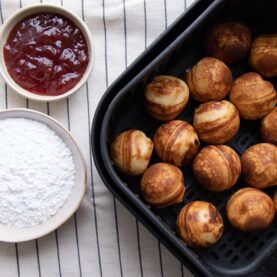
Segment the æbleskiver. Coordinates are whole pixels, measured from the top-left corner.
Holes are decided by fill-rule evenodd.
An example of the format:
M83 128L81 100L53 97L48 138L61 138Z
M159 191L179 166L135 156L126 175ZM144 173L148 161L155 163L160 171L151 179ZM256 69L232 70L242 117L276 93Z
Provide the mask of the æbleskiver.
M64 204L69 197L74 183L75 173L75 168L71 152L62 139L52 130L46 125L42 123L28 119L18 118L8 118L10 119L0 120L0 223L13 227L19 228L37 225L46 221L58 211Z

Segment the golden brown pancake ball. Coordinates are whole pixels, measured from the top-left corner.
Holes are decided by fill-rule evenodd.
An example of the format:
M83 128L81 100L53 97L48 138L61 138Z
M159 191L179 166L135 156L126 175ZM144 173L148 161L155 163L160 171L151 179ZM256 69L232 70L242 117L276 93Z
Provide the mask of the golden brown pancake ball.
M152 140L147 137L142 131L133 129L124 132L118 135L113 142L111 146L111 159L117 168L124 173L128 175L141 175L146 169L150 160L152 154L153 148L153 144Z
M235 105L238 110L241 117L248 120L255 120L260 119L267 115L271 111L273 110L276 104L277 100L277 94L274 87L270 82L263 79L262 76L257 73L253 72L249 72L238 77L234 82L231 90L230 97L230 101Z
M243 154L241 159L242 169L242 174L246 182L250 185L259 188L264 188L277 185L277 148L275 145L268 143L259 143L248 148Z
M233 79L231 71L225 63L216 58L211 57L207 57L200 60L187 74L186 78L187 82L190 92L191 96L196 100L200 102L206 102L216 100L220 100L224 99L231 89Z
M156 132L153 139L156 152L160 159L165 162L171 163L177 166L181 166L187 163L195 156L198 151L200 144L197 133L192 126L188 123L184 121L178 120L174 120L160 126Z
M254 70L266 77L272 77L277 76L277 34L272 34L270 35L261 35L259 36L253 41L250 53L250 59L249 57L250 64Z
M180 212L177 218L177 223L176 221L178 235L190 246L195 247L208 247L216 243L221 237L224 227L222 218L220 214L217 210L215 206L208 202L202 201L195 201L185 205Z
M171 76L165 75L161 75L155 77L153 81L147 85L144 94L144 98L145 106L148 112L155 118L164 121L168 121L173 119L181 113L185 107L188 101L189 97L189 90L185 82L178 78Z
M205 37L205 41L204 42L206 50L210 55L220 59L221 60L228 63L232 63L240 61L244 57L245 57L251 45L251 33L248 27L244 24L240 22L226 22L224 23L220 23L213 26L209 29Z
M265 142L271 143L277 145L277 107L275 107L269 114L264 117L261 123L261 134Z
M140 186L143 197L150 205L158 208L169 206L178 203L182 202L185 192L185 187L184 178L181 170L177 167L173 165L165 163L157 163L150 166L144 173L142 177Z
M209 144L223 144L230 140L235 136L239 129L240 123L239 114L235 106L231 102L224 100L220 101L213 101L202 104L195 110L194 115L193 125L197 132L201 140Z
M229 220L233 227L241 231L246 232L258 232L263 230L269 227L274 219L275 213L275 208L272 200L267 194L260 190L253 188L246 187L239 190L232 195L229 200L226 207L227 216Z
M206 188L211 191L222 191L230 189L237 181L240 175L241 171L241 166L240 159L237 154L233 149L228 146L224 145L210 145L205 147L199 152L194 160L193 165L193 171L198 183Z

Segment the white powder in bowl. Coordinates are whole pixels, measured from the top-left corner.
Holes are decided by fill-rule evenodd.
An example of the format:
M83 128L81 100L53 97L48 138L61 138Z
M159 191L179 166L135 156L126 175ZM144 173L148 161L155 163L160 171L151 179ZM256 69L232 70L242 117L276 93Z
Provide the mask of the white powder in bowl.
M62 139L52 130L45 124L32 120L20 118L8 118L10 119L0 120L0 222L6 225L19 228L37 225L46 221L58 211L64 204L69 197L74 183L75 173L75 168L71 152Z

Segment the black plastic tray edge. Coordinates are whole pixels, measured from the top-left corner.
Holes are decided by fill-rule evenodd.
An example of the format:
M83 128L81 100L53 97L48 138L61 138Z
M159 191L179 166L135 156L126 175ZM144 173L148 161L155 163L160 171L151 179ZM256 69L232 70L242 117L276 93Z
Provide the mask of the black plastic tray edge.
M183 38L186 34L196 27L203 18L203 14L208 14L210 10L224 2L221 0L216 0L201 14L201 18L197 18L188 28L171 43L169 47L166 47L162 54L161 53L151 62L119 92L110 104L110 106L114 104L117 100L120 94L124 93L126 91L136 83L140 78L140 76L151 70L153 66L158 64L169 51L172 51L178 43L179 40ZM145 213L149 220L153 220L157 227L158 225L162 230L163 234L168 236L170 232L166 228L161 221L151 214L147 208L143 205L141 201L137 199L134 195L130 194L126 184L124 185L116 173L108 158L103 160L106 168L114 182L121 190L125 196L131 198L133 202L140 208L140 212ZM256 263L251 263L243 268L235 269L232 270L230 269L223 270L219 267L213 267L217 274L221 274L232 275L242 275L250 273L257 269L265 260L269 255L265 255ZM104 138L106 137L105 134L106 130L103 126L107 126L107 115L105 115L103 123L102 127L100 140L101 146L101 151L102 157L108 157L108 152L105 146ZM174 240L170 242L175 242L175 246L178 246L178 241ZM275 242L270 249L275 248ZM204 268L203 264L200 265ZM193 255L193 261L195 258ZM202 259L202 263L204 262Z
M161 243L182 263L196 276L203 276L203 273L199 272L199 270L193 265L187 261L184 264L184 260L181 254L176 252L164 239L157 229L153 226L151 222L146 219L136 208L133 204L126 199L122 193L115 188L115 186L109 176L104 167L100 151L98 150L100 146L100 128L101 124L97 124L102 120L96 120L96 124L94 126L94 132L91 132L92 150L96 167L101 178L105 185L108 189L130 212L133 215L160 241L164 241ZM105 112L107 108L104 104L99 111L99 113L94 117L97 119L101 117ZM258 272L252 273L261 275L255 275L256 277L260 276L264 277L267 271L267 267L264 267L264 273ZM117 91L111 90L109 92L110 96L116 95ZM269 276L274 276L272 272L268 272Z
M114 182L117 187L122 191L124 195L128 198L139 208L141 213L145 214L146 216L160 231L170 242L174 244L178 252L183 248L183 242L177 237L172 235L171 233L157 217L151 213L149 211L134 195L130 194L129 190L126 185L122 185L120 180L114 170L112 166L107 159L104 159L104 163L106 168ZM174 41L172 46L172 42L169 48L168 47L155 58L139 73L124 87L124 91L129 89L130 83L132 83L139 79L140 75L146 71L151 70L152 66L160 61L163 57L167 51L171 51L175 44L177 44L177 41L187 34L189 34L192 30L198 26L199 22L203 21L206 16L208 15L210 10L223 3L223 0L216 0L197 18L188 27L185 32L181 33ZM186 258L188 259L198 267L201 272L207 276L211 275L210 271L207 270L208 266L204 261L199 259L189 248L185 249ZM108 152L104 150L103 143L105 144L103 138L106 130L103 126L106 122L107 125L107 117L105 114L103 123L101 133L100 141L101 147L101 153L102 157L108 157ZM118 96L123 91L120 91L115 97L110 104L111 105L115 102Z
M152 67L162 61L163 58L167 53L172 51L180 39L181 39L194 29L196 28L199 22L203 21L205 17L209 12L209 10L223 3L223 0L214 0L210 6L197 18L193 21L191 25L187 27L185 31L180 35L176 37L172 43L161 50L158 55L152 58L152 60L145 66L139 64L140 60L145 58L150 51L151 54L152 49L156 49L155 45L159 43L159 39L163 39L163 34L167 34L168 29L158 37L158 39L154 42L153 46L148 53L148 49L141 55L137 58L133 64L123 74L123 79L128 77L130 81L127 82L124 87L118 90L118 92L113 99L110 100L109 106L113 105L113 104L119 96L121 94L128 90L135 83L139 80L142 75L151 70ZM115 81L110 88L104 95L101 99L99 103L98 107L103 104L102 101L106 100L105 98L107 97L106 93L113 89L117 89L117 84L123 80L120 78ZM130 78L129 74L132 69L136 71L133 75L133 78ZM197 2L205 1L206 0L201 0ZM138 62L138 67L133 67L137 65ZM149 60L149 58L146 59Z
M195 275L200 276L206 275L207 276L211 276L209 272L203 268L204 272L198 269L200 261L196 261L196 264L192 264L189 260L184 261L184 257L181 257L181 254L176 252L166 241L165 243L163 236L159 232L152 224L152 223L142 216L140 212L136 210L135 206L131 203L126 202L123 195L122 195L113 188L113 183L109 178L107 173L103 167L101 156L99 152L99 144L100 144L98 135L99 126L102 121L105 112L103 109L116 95L133 77L145 67L147 59L150 61L167 46L165 45L161 45L161 41L166 39L168 35L175 27L175 23L182 17L187 18L188 21L196 19L206 8L204 1L206 5L210 4L213 1L197 0L187 9L185 13L181 14L171 26L167 29L140 55L134 61L113 83L107 90L102 97L96 109L93 120L91 130L91 149L96 167L99 174L105 185L110 191L148 230L162 242L165 247L192 271Z
M164 42L169 39L170 39L170 35L175 28L177 22L182 18L186 18L192 22L204 11L208 4L212 4L211 3L216 0L197 0L183 13L165 30L147 47L145 51L140 54L127 68L108 88L101 98L97 106L94 116L91 129L93 131L98 119L97 114L98 116L100 108L108 102L110 103L114 97L127 83L135 77L137 73L141 71L145 66L155 58L159 54L155 54L162 52L169 44ZM114 95L111 94L115 91L117 93Z
M181 260L192 272L198 276L206 275L210 277L210 273L204 267L204 272L199 270L198 260L195 265L188 261L184 262L184 257L181 258L179 254L167 243L163 242L163 236L155 228L150 221L147 221L142 214L138 212L132 203L127 203L123 196L113 188L111 180L107 179L107 173L101 164L102 162L98 147L100 143L98 139L96 130L101 123L104 115L103 108L105 106L115 97L119 90L123 88L129 80L136 76L136 73L141 71L141 69L145 67L147 60L151 60L155 53L162 51L160 40L165 38L172 30L174 27L174 24L162 33L132 64L126 69L124 73L120 75L108 89L102 97L95 112L92 124L91 133L91 149L96 167L104 183L107 187L123 204L141 223L165 245L165 247ZM195 19L206 8L203 4L203 2L212 2L210 1L199 1L194 2L185 13L180 16L181 17L191 18L191 20Z
M131 214L135 216L140 222L142 224L166 247L175 257L179 259L181 263L183 263L181 254L177 252L172 247L168 242L164 240L164 238L150 221L141 214L132 203L127 200L121 192L115 189L116 186L113 183L105 169L101 157L100 153L94 148L95 165L96 165L98 171L101 178L105 185L112 194L129 210ZM203 272L200 272L196 266L192 264L187 260L184 264L195 276L203 276ZM207 276L211 276L209 275L205 274ZM100 133L99 136L100 138ZM100 140L99 143L100 145Z

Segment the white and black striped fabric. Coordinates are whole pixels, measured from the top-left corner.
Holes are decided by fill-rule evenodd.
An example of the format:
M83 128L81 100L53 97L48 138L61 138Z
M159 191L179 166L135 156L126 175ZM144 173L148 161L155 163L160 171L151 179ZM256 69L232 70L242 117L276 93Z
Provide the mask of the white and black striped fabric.
M87 24L93 35L96 56L93 73L84 87L77 93L68 99L57 103L46 104L29 101L14 94L0 78L0 109L17 107L34 109L45 113L55 118L68 128L79 143L87 161L88 171L88 185L86 195L80 208L74 216L56 231L40 239L24 243L14 244L0 243L0 276L7 277L30 277L37 276L48 277L55 276L74 277L78 276L107 277L135 277L140 276L149 277L171 277L192 276L190 272L159 243L108 191L101 180L95 168L90 149L89 138L91 124L94 112L101 97L107 88L142 51L173 21L194 1L192 0L62 0L43 0L43 2L62 5L75 11ZM14 12L21 7L39 2L39 0L0 0L0 19L2 23Z

